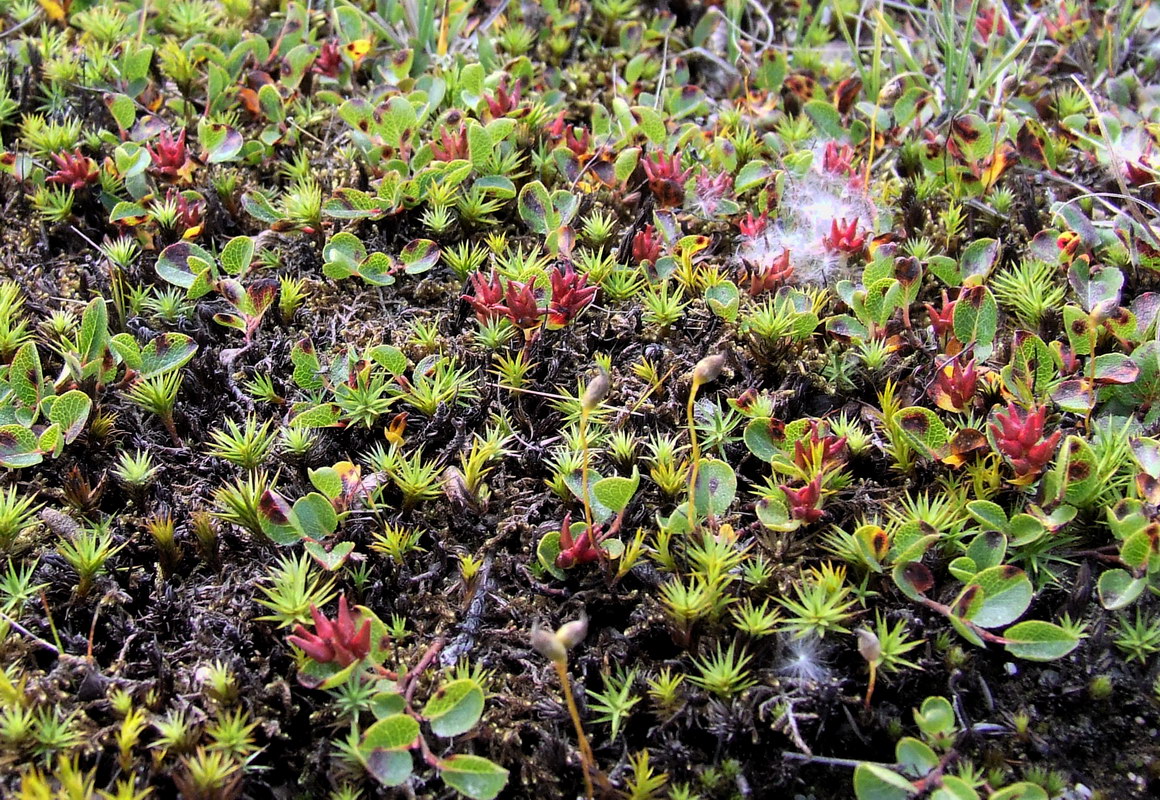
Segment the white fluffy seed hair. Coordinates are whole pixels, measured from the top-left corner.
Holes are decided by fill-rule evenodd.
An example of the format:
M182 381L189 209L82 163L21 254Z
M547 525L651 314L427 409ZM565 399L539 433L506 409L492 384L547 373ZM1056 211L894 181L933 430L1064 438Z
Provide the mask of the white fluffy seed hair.
M828 680L830 672L826 659L829 650L821 638L811 635L799 637L789 635L782 640L782 656L776 670L779 675L793 681L805 683L822 683Z
M844 177L811 172L801 178L788 177L779 206L779 214L760 235L744 242L739 249L739 256L760 267L773 263L787 249L790 253L790 262L794 268L794 281L800 283L827 284L846 276L839 273L847 260L844 255L833 253L823 244L823 237L829 235L833 221L857 221L860 232L873 232L877 228L878 209Z

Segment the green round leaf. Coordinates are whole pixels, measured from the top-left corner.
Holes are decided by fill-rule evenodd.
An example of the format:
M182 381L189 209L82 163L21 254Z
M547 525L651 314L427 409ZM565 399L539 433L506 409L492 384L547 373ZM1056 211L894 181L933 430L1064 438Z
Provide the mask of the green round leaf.
M223 268L227 273L236 276L242 275L248 271L252 262L255 246L254 240L247 236L239 236L231 239L221 250L220 261Z
M915 778L925 775L936 767L939 762L939 757L927 744L916 738L908 736L901 738L895 747L896 760L903 769L905 773Z
M892 770L873 764L861 763L855 768L853 783L857 800L903 800L917 793L910 781Z
M974 576L971 585L980 587L983 595L981 604L966 618L984 628L993 628L1011 623L1024 613L1030 605L1034 592L1031 582L1023 571L1015 567L1007 565L1001 565L982 570Z
M702 459L698 468L694 495L697 515L713 514L719 516L726 511L734 499L736 493L737 481L734 471L726 462L715 459Z
M1147 585L1147 580L1140 578L1134 578L1130 573L1123 569L1116 568L1104 572L1100 577L1097 584L1097 589L1101 605L1108 610L1115 610L1129 606L1139 597Z
M312 492L299 499L294 503L290 518L291 524L304 536L314 539L323 538L333 533L337 527L338 518L333 506L327 498L320 493Z
M349 266L353 271L366 256L366 248L357 237L349 232L344 231L336 234L328 240L323 249L323 257L326 262L339 264L345 267Z
M38 447L37 436L29 429L20 425L5 425L0 427L0 466L11 468L20 468L37 464L42 461L42 455Z
M744 442L752 454L763 461L772 462L776 454L780 452L779 442L784 441L784 432L770 417L758 417L751 420L747 425L744 432Z
M431 269L439 260L441 252L438 246L434 241L427 239L416 239L407 244L400 253L400 259L405 266L405 272L410 275L424 273Z
M85 393L78 390L71 390L57 397L49 414L50 421L60 427L65 444L70 443L76 439L83 430L92 406L92 401Z
M1009 627L1002 636L1008 640L1007 651L1017 657L1033 661L1049 661L1061 658L1074 650L1080 641L1078 637L1059 626L1045 621L1029 620Z
M556 565L556 558L561 551L559 531L550 531L541 538L537 548L537 557L540 563L548 573L559 580L565 580L567 576L564 571Z
M509 771L484 758L472 755L458 754L440 762L439 769L444 781L452 788L475 800L492 800L506 785Z
M407 713L397 713L379 720L366 730L358 749L365 754L373 750L390 750L397 751L409 749L420 736L420 726L418 721Z
M192 268L188 260L192 257L197 258L207 264L212 264L214 260L212 254L195 244L182 241L166 247L158 257L155 266L156 273L164 280L181 288L188 289L193 286L196 274L202 270Z
M628 478L616 476L601 479L594 484L592 488L593 494L600 503L616 514L628 506L639 485L640 479L639 470L634 466L632 476Z
M452 737L467 732L479 721L484 705L484 694L478 683L470 679L461 679L442 685L428 701L421 714L429 720L433 732L440 737Z
M385 786L398 786L407 781L413 771L413 760L411 754L407 751L374 750L363 756L364 765L369 773L381 784Z

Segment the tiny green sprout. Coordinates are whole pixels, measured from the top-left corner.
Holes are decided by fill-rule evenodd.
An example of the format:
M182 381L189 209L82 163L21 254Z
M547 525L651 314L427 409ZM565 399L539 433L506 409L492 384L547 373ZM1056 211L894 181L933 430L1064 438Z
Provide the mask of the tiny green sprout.
M347 783L343 783L328 794L327 800L363 800L363 790L354 785Z
M322 190L320 185L311 177L296 181L281 199L281 210L284 217L296 226L318 230L321 226Z
M275 387L271 375L257 374L244 384L245 392L258 401L276 405L285 405L285 399L280 395Z
M801 579L794 589L796 599L782 598L778 600L792 615L785 620L784 628L799 637L804 637L812 634L822 638L829 632L848 633L843 624L849 618L854 601L848 599L851 590L845 583L845 567L835 569L829 567L829 572L814 570L803 574Z
M126 297L127 303L127 310L134 315L140 316L144 315L147 303L152 295L153 287L146 285L133 285L128 287L128 293Z
M158 227L167 231L172 231L177 227L181 214L177 197L171 195L166 197L155 200L148 208L148 215L151 221Z
M77 315L66 309L59 309L51 312L47 318L40 323L40 329L45 338L52 340L59 345L64 345L74 336L78 323Z
M1004 216L1010 213L1016 199L1014 193L1010 188L1004 187L998 187L991 192L989 199L991 206L996 213Z
M213 497L216 509L212 514L217 518L240 527L259 539L264 539L266 535L260 506L263 496L273 485L267 473L263 471L252 471L230 483L220 486L215 491Z
M181 558L181 554L175 538L176 527L173 519L168 510L154 515L146 521L146 528L157 550L158 556L158 562L165 576L172 575Z
M722 448L726 445L739 441L741 437L733 434L742 422L741 416L731 408L727 408L718 403L705 400L697 404L696 414L699 418L695 426L702 439L702 445L705 450L715 450L720 454Z
M175 445L181 445L173 416L177 398L183 379L182 373L176 369L163 374L142 379L133 385L126 394L126 399L143 410L154 414L161 420Z
M999 304L1014 314L1021 325L1033 330L1037 329L1042 319L1062 307L1065 297L1065 285L1056 281L1056 266L1040 259L1026 258L994 275L987 283Z
M355 589L356 595L364 595L366 590L372 579L372 566L366 561L362 561L356 564L347 563L347 570Z
M440 471L438 462L424 460L421 450L416 449L409 457L402 456L397 459L392 468L387 470L387 473L403 495L403 508L408 511L418 503L438 498L443 492L439 479Z
M229 796L237 791L241 781L241 765L233 756L226 752L199 747L192 755L183 757L181 761L182 769L174 774L174 782L184 796L197 797L212 797Z
M196 678L209 698L219 705L228 706L236 702L239 696L239 692L236 677L228 664L224 660L216 659L198 669Z
M768 558L762 554L755 554L746 559L741 568L741 576L743 581L754 589L761 589L769 585L774 576L774 569Z
M1160 650L1160 618L1137 608L1134 622L1129 621L1126 615L1121 615L1117 622L1115 644L1118 649L1126 655L1128 661L1139 660L1142 664L1153 654Z
M613 233L616 220L614 215L599 210L593 212L585 221L581 231L582 236L585 241L595 247L600 247L610 239Z
M512 57L517 57L523 55L532 49L536 41L537 32L524 23L510 23L500 33L497 44Z
M753 638L757 638L771 635L775 632L780 621L780 614L776 609L771 611L768 607L768 600L763 600L760 605L755 605L751 598L745 598L732 612L735 627L744 634Z
M810 139L815 133L814 126L809 117L803 114L796 117L785 117L776 125L774 131L776 135L787 147L792 148Z
M113 471L115 476L133 495L139 503L143 500L145 490L155 477L159 467L154 465L152 456L149 451L138 450L134 453L122 452L118 458L117 464Z
M375 682L365 680L361 675L355 674L339 685L331 689L335 709L345 718L354 720L362 713L370 709L373 701L379 689Z
M1107 674L1101 674L1095 676L1089 681L1088 688L1089 695L1093 700L1100 701L1110 698L1114 689L1114 683L1112 677Z
M966 212L960 203L952 202L938 214L940 224L943 230L945 237L948 242L956 240L964 230L967 219Z
M613 579L613 583L620 581L639 563L645 552L648 533L644 528L638 528L632 539L626 542Z
M421 363L415 370L402 396L402 400L421 414L432 417L443 404L465 405L479 397L473 381L473 375L470 369L459 366L454 357L439 357L425 366Z
M660 793L670 778L666 772L657 772L651 765L649 761L649 751L645 749L629 757L629 762L632 769L632 775L626 779L626 788L622 796L629 800L654 800L660 797Z
M316 435L311 429L304 427L289 427L281 429L279 448L284 455L299 460L305 459L313 449L317 441Z
M410 327L409 343L429 352L437 349L441 338L437 321L415 318Z
M300 278L292 278L288 276L280 276L279 281L279 294L278 305L279 313L283 323L288 324L292 321L296 312L304 304L306 297L306 287L305 280Z
M136 240L123 234L115 239L106 241L105 245L101 248L101 252L110 263L121 270L127 270L132 267L140 252L140 248Z
M117 716L123 718L131 712L134 706L134 701L132 695L123 689L119 688L113 688L108 694L107 699L112 710Z
M618 266L611 271L600 284L605 295L611 300L621 302L632 299L645 286L645 280L639 269L630 267Z
M66 753L76 747L83 740L83 733L78 729L77 712L73 710L63 715L59 706L54 704L47 704L39 708L35 716L35 726L33 732L33 752L40 757L42 763L49 763L53 757L59 753Z
M304 553L297 557L280 557L275 565L266 575L267 584L260 588L266 599L258 599L258 603L272 612L258 620L277 622L280 629L311 621L310 607L322 607L335 596L333 579L320 577L309 556Z
M442 258L459 280L466 280L472 274L482 268L487 259L488 251L486 247L474 241L464 241L456 245L443 249Z
M682 687L685 677L683 673L673 671L672 667L666 666L659 670L655 676L647 680L648 695L655 708L663 715L670 716L680 709L683 703L682 692Z
M133 751L141 741L141 736L149 725L144 709L136 708L130 708L123 716L121 724L117 729L114 738L118 751L118 759L121 769L128 771L133 763Z
M631 467L636 461L639 441L633 432L628 429L620 429L610 433L607 440L608 456L621 467Z
M205 730L211 741L208 750L223 752L239 758L245 758L257 750L253 735L259 721L250 721L248 712L239 707L228 713L221 714L217 719L207 725Z
M1035 765L1028 767L1024 773L1024 780L1040 787L1045 791L1048 797L1061 797L1068 786L1068 773L1058 770L1051 770L1042 766Z
M210 455L222 458L249 471L255 470L272 451L277 441L278 431L271 428L271 422L267 421L260 424L252 415L245 419L241 427L233 419L226 419L224 428L220 427L210 431L211 442Z
M496 355L494 363L494 369L490 372L497 377L501 386L510 389L520 389L525 387L528 381L528 376L531 370L535 368L538 364L529 361L526 351L522 349L511 355Z
M42 186L36 189L31 198L32 204L45 222L54 223L63 223L71 218L75 201L74 191L65 187L53 185L54 186Z
M456 215L449 205L435 204L426 209L420 217L420 222L428 231L437 236L447 233L456 224Z
M731 643L727 649L722 649L719 642L715 653L706 656L702 659L693 659L699 671L697 675L690 676L690 680L695 684L722 698L728 699L756 684L746 668L753 657L742 650L737 652L735 644Z
M843 411L837 418L830 420L830 432L834 437L845 438L847 447L852 455L860 455L867 452L872 442L871 434L856 420L849 417Z
M693 626L700 620L707 617L713 609L718 595L713 589L701 579L695 576L690 576L687 581L675 575L660 587L660 599L667 612L671 622L674 641L680 646L687 646L691 640Z
M144 308L150 312L158 319L165 323L172 324L188 317L193 309L193 305L187 300L184 291L174 288L155 291L143 301Z
M479 323L479 328L475 336L475 340L480 346L490 350L498 350L509 342L514 336L517 330L507 318L501 317L494 317Z
M457 556L459 574L462 582L465 587L473 586L476 579L479 574L484 562L483 558L470 553L462 553Z
M632 365L631 369L634 375L635 375L647 384L652 392L656 392L660 389L663 379L657 366L654 362L647 358L644 358Z
M189 719L185 711L171 709L165 716L155 720L153 724L157 732L157 737L152 746L159 749L163 752L180 754L188 752L195 746L198 736L198 729Z
M255 257L258 264L264 268L273 270L282 267L284 262L281 253L278 249L262 248L257 253Z
M865 369L872 374L880 372L887 366L894 352L894 346L884 339L872 338L860 342L853 353L861 362Z
M397 564L403 564L408 553L425 551L418 544L423 535L421 531L402 527L397 525L387 524L382 531L374 534L370 549L381 554L385 555Z
M107 561L127 544L114 545L112 535L107 525L97 525L90 528L80 528L71 537L60 540L57 545L57 551L78 575L78 582L75 589L77 597L84 598L89 594L97 577L104 573Z
M0 742L14 749L23 748L31 742L35 734L36 720L33 710L19 705L13 705L0 710Z
M217 559L219 539L213 516L210 512L203 510L196 510L191 513L189 527L197 544L201 557L210 564L215 563Z
M477 228L481 226L498 224L498 220L492 215L503 208L503 201L489 197L477 187L474 186L469 190L460 194L455 204L455 208L461 221L467 226Z
M579 272L586 277L588 285L601 285L618 266L615 253L611 251L606 253L603 249L593 251L586 248L581 248L574 255L574 261Z
M667 331L670 327L681 319L688 304L684 299L684 292L680 287L676 288L675 293L670 293L670 282L664 282L643 293L642 301L644 308L643 318L646 322L656 325L663 331Z
M508 249L508 244L506 234L502 231L492 231L485 235L485 243L492 254L499 254L506 253Z
M400 642L405 641L410 634L408 627L408 621L405 616L397 614L393 614L385 626L388 634L393 641Z
M633 687L637 676L636 670L621 670L604 675L604 692L586 691L591 699L588 707L597 713L594 722L607 722L611 724L610 742L616 742L621 726L630 715L632 708L641 700L640 696L633 693Z
M15 486L9 486L7 491L0 490L0 551L5 552L9 551L20 535L36 522L36 513L41 506L34 505L35 497L19 494Z
M664 434L657 434L645 443L649 453L646 460L650 463L649 476L666 496L674 497L686 488L686 477L688 470L688 460L680 458L680 453L685 449L684 445L679 445L675 437Z

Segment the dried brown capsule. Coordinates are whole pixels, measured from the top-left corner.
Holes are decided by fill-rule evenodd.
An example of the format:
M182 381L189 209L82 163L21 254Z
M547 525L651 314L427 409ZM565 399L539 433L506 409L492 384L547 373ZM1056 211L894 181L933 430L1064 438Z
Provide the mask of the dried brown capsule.
M581 398L581 407L586 412L591 412L597 408L607 395L611 387L610 376L602 369L588 384Z
M693 380L696 385L700 385L711 382L717 379L724 368L726 357L724 353L718 353L702 358L696 365L693 372Z

